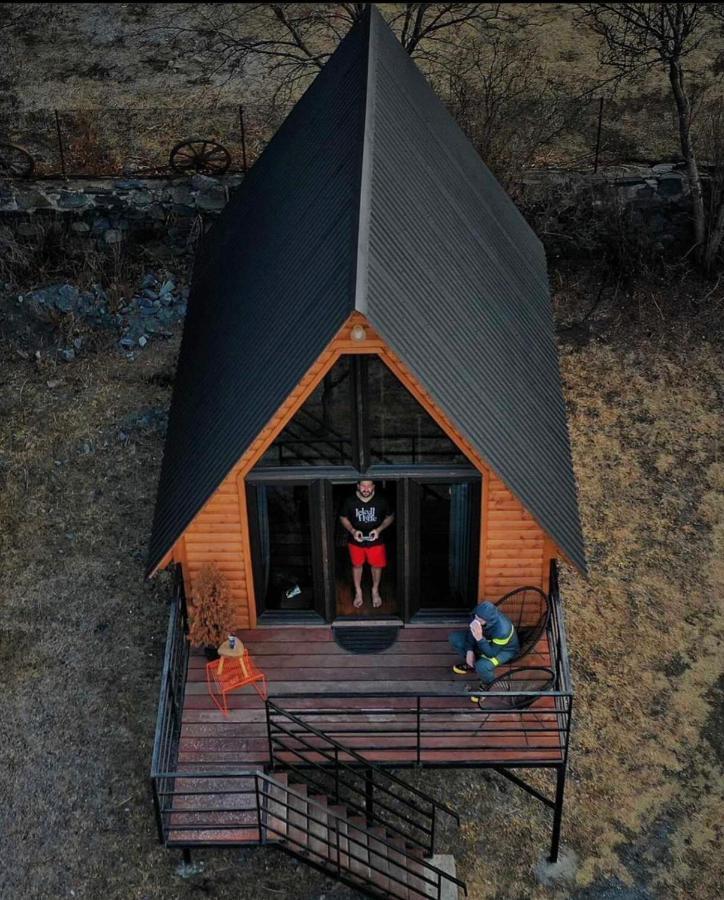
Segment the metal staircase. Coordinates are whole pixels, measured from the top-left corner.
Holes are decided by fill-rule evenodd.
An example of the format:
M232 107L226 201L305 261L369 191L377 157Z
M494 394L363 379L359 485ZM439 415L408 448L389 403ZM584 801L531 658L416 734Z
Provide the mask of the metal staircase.
M372 824L363 816L354 815L353 810L321 793L310 793L305 784L290 784L286 773L258 776L261 815L260 828L263 843L272 843L298 859L371 897L416 900L457 896L459 887L466 893L465 885L425 859L422 848L381 825Z
M261 819L260 828L264 842L275 841L282 850L373 897L390 897L404 899L457 897L461 888L466 895L465 884L427 861L434 851L437 819L442 811L459 824L458 814L403 780L365 758L271 701L267 701L267 717L272 773L259 777Z

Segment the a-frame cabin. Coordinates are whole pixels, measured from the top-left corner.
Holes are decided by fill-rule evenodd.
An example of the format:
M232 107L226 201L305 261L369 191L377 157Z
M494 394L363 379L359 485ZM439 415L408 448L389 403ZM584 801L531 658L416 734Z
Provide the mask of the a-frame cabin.
M173 846L272 842L376 896L413 896L414 870L390 881L391 846L374 854L365 836L366 881L355 853L311 854L288 818L294 804L320 805L271 780L270 770L338 764L341 753L354 777L371 765L362 794L368 827L383 823L370 810L370 784L384 777L377 765L492 766L555 809L552 857L557 854L572 698L555 565L558 558L586 571L543 247L373 7L346 37L276 134L208 234L198 254L174 389L149 556L148 576L173 562L179 566L179 597L171 618L153 769L160 835ZM521 665L551 668L555 681L512 715L481 713L465 698L446 636L455 623L462 629L479 598L496 599L524 585L549 594L551 614L543 637ZM229 696L230 717L218 712L208 696L202 656L187 652L182 604L207 562L223 571L233 594L239 635L269 679L269 702L242 691ZM381 585L382 606L374 609L364 580L362 608L356 608L341 505L360 480L372 480L396 514L386 536L388 562ZM528 787L510 769L532 766L556 770L555 801ZM392 646L374 653L379 626L397 638ZM384 854L387 894L372 877ZM358 631L350 646L336 639L347 626Z

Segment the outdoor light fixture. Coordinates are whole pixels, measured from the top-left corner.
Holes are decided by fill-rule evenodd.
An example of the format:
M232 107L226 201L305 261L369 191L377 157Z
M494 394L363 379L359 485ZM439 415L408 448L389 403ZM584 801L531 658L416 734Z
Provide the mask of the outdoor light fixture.
M355 325L351 332L351 336L352 340L359 342L366 339L366 332L364 328L360 325Z

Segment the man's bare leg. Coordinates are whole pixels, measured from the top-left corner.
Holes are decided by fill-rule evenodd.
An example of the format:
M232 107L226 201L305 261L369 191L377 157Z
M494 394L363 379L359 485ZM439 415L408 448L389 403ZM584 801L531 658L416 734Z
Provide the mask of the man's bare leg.
M372 595L373 607L378 608L382 606L382 599L380 595L379 589L382 573L382 568L371 567L372 579L373 584L372 587Z
M355 595L353 603L354 607L359 609L363 604L362 585L361 587L363 567L353 567L352 568L353 581L355 590Z

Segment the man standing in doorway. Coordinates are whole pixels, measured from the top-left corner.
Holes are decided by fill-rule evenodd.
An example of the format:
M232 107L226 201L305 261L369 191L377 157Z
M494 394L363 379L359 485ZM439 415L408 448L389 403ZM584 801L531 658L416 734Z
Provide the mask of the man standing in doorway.
M375 482L371 480L363 480L357 483L355 494L349 496L343 504L340 513L341 524L349 534L349 547L355 592L353 607L359 608L363 606L362 583L363 566L365 562L370 563L372 578L372 597L373 607L378 608L383 604L379 590L382 572L387 563L385 545L381 536L382 532L392 524L394 517L389 508L386 499L375 491Z

